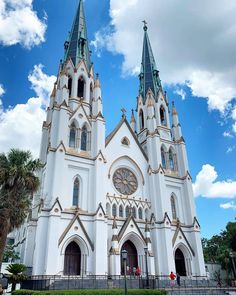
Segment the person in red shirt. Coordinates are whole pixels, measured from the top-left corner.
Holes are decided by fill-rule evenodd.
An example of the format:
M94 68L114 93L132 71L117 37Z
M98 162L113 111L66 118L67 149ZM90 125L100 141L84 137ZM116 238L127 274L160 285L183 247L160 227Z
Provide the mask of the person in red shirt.
M174 286L175 282L174 281L176 277L176 276L171 270L171 272L169 276L171 281L171 286Z
M140 276L141 272L139 265L136 270L136 275L139 276Z

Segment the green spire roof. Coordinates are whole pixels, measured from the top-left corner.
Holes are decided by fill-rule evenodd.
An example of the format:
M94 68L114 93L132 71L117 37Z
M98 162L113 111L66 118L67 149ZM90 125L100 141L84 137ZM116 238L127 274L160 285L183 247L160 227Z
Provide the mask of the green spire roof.
M145 20L144 22L144 28L143 26L144 32L143 47L142 58L141 69L139 77L140 77L140 89L139 91L143 98L144 103L146 99L146 95L150 87L156 98L158 92L161 87L161 82L159 76L159 72L157 69L154 57L149 39L147 31L147 26Z
M88 42L86 24L83 5L83 0L80 0L76 15L74 21L71 32L69 33L69 37L67 41L66 41L64 45L65 47L65 54L64 61L65 61L70 57L73 62L75 66L82 60L84 60L89 70L90 70L91 65L90 58L90 54L88 44Z

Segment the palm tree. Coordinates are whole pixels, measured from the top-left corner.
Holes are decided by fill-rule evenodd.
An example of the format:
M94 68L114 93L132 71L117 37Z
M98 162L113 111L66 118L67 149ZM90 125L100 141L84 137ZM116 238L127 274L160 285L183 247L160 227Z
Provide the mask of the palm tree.
M9 153L6 156L4 153L0 154L0 225L0 268L2 261L4 248L6 243L7 235L15 228L19 227L24 221L29 211L30 206L33 193L39 188L39 180L35 173L37 171L42 167L39 160L33 160L30 151L23 151L16 149L11 149Z
M11 293L12 292L15 290L16 286L17 283L21 283L22 281L26 279L26 275L22 273L27 269L25 265L24 264L20 264L16 263L15 264L11 264L7 266L6 270L11 274L8 276L10 283L12 283Z

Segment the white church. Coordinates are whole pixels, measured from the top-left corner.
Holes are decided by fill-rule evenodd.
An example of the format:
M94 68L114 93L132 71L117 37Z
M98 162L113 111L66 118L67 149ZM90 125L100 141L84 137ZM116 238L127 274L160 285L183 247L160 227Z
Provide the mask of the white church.
M70 35L64 45L65 55L60 65L56 83L52 92L45 122L43 121L40 159L44 165L40 173L41 187L33 199L32 210L24 229L18 232L15 242L20 250L22 262L32 269L32 275L123 275L124 267L121 257L121 251L125 249L128 253L127 269L131 272L139 266L143 275L148 270L149 275L168 275L171 271L178 272L182 276L205 275L205 270L199 225L196 216L191 177L189 171L185 142L182 133L177 112L174 104L170 105L166 94L162 87L148 35L148 26L144 23L143 49L139 79L140 83L138 98L134 103L137 115L133 113L129 121L124 114L115 129L106 137L101 87L98 75L94 75L94 68L90 59L89 44L82 0L80 0Z

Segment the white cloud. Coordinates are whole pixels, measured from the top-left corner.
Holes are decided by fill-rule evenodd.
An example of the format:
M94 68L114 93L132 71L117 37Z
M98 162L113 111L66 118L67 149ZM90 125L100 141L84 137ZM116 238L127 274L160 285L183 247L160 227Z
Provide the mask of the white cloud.
M232 125L232 129L235 134L236 132L236 122Z
M0 84L0 97L2 97L5 92L5 90L2 84Z
M226 153L230 153L235 149L235 145L231 146L229 146L226 151Z
M47 75L42 71L43 65L36 65L30 74L29 79L32 84L32 88L36 91L37 97L29 98L25 104L17 104L14 108L9 108L0 112L0 148L1 152L7 152L11 148L18 148L31 151L35 157L39 157L39 150L41 138L41 133L42 123L45 119L45 110L44 110L48 103L50 93L49 89L52 90L56 77Z
M28 76L28 80L32 83L31 88L35 91L36 95L42 99L42 103L43 105L47 105L48 103L48 99L52 91L52 86L55 82L56 81L56 77L54 76L49 76L42 71L43 67L42 63L38 65L35 65L33 70Z
M178 89L173 92L175 93L181 97L183 101L184 99L185 101L186 96L186 92L181 88L176 88Z
M38 18L37 14L33 9L32 0L0 0L0 44L7 46L18 44L18 43L24 47L28 48L28 49L45 41L45 34L47 26L45 16L42 21Z
M230 133L232 132L224 131L223 134L224 137L232 138L234 136Z
M227 203L221 204L220 203L220 207L224 209L232 209L236 210L236 203L235 205L234 201L232 201Z
M236 181L231 180L217 181L216 180L218 176L214 166L212 166L209 164L205 164L204 166L203 164L201 171L197 174L195 183L193 183L193 184L194 197L201 196L209 198L235 198L236 196Z
M236 121L236 105L232 110L232 111L231 115L232 119Z
M231 85L225 78L223 74L212 73L207 71L196 71L191 74L190 79L187 84L191 89L194 96L204 97L208 100L208 104L209 110L218 110L223 113L229 107L229 103L236 95L236 89L235 85Z
M102 42L97 42L97 51L104 47L115 53L122 54L124 57L122 68L123 74L129 75L136 74L141 62L142 42L143 36L141 26L141 22L144 18L148 23L148 32L162 81L169 84L188 84L195 96L207 98L210 110L218 110L222 113L229 107L229 103L236 95L236 57L235 53L236 43L236 27L235 23L236 5L236 1L220 0L222 1L208 0L191 1L171 0L160 1L152 0L147 1L137 0L128 1L118 0L110 0L110 14L111 20L110 25L112 29L104 34L102 29L96 34Z

